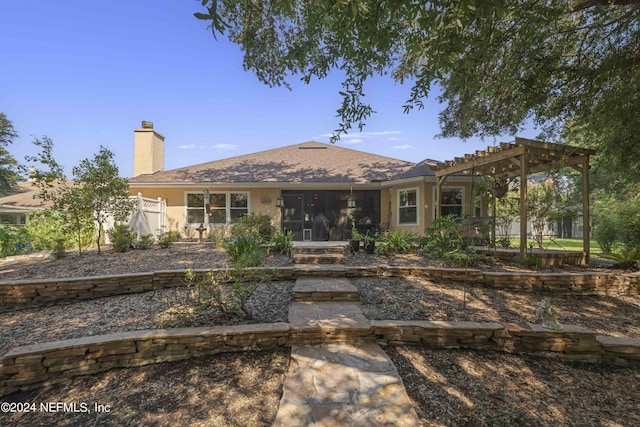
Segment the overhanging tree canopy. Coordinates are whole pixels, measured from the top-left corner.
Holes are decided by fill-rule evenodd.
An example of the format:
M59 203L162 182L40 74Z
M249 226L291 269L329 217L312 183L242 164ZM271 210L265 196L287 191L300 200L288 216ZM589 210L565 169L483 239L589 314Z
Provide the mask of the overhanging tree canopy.
M640 151L635 149L640 133L640 26L640 0L436 0L425 2L368 0L320 0L201 0L206 9L195 17L211 21L214 34L224 33L244 50L244 67L269 86L284 85L291 76L300 75L305 82L324 77L337 68L345 74L342 91L343 101L338 111L341 118L335 137L355 125L362 126L373 110L363 99L365 81L372 76L390 74L396 81L412 83L404 109L422 108L424 100L437 84L442 90L439 100L446 105L440 116L442 135L462 137L515 134L526 121L532 118L552 135L570 120L577 126L598 136L601 151L607 156L620 157L623 167L640 165Z

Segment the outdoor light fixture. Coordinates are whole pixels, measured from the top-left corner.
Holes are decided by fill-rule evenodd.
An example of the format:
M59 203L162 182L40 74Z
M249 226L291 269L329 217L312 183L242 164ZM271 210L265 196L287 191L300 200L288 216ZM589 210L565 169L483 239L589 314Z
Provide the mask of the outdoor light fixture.
M356 201L354 197L353 196L352 187L351 189L351 193L349 197L347 199L347 207L350 208L355 208L356 206Z
M284 200L282 196L281 196L276 199L275 206L279 208L283 208L285 207L284 202Z

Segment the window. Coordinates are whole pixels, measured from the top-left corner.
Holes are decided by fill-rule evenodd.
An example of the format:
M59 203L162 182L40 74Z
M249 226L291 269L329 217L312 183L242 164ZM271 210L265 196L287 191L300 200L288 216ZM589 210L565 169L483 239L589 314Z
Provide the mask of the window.
M463 215L463 207L462 203L463 199L463 191L460 187L456 189L443 189L441 193L440 200L440 212L441 216L453 215L457 216L461 218Z
M418 211L417 207L418 203L417 198L417 189L411 189L409 190L403 190L398 193L398 219L399 224L417 224L418 220Z
M248 214L249 208L248 203L249 193L210 193L208 209L205 209L203 193L187 193L186 224L199 224L204 223L205 215L205 211L208 211L208 219L210 224L224 224L232 221L244 215Z
M196 224L204 223L204 193L187 193L187 223Z

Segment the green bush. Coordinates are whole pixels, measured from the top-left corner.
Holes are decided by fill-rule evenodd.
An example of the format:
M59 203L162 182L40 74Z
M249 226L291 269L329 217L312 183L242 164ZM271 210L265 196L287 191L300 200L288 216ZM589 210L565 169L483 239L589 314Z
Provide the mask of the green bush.
M235 221L231 226L231 237L236 236L250 232L254 232L258 234L264 242L268 242L272 240L274 234L276 229L271 223L271 219L269 215L253 214L245 215L235 220Z
M170 248L175 242L179 240L181 234L177 230L174 230L163 233L158 239L158 243L161 248L164 249Z
M162 327L173 326L183 327L209 324L217 318L228 319L232 318L251 319L252 313L247 304L254 292L258 283L265 279L258 274L246 275L242 278L237 270L225 271L215 273L210 272L205 275L199 275L189 269L185 271L184 287L175 288L173 294L164 298L163 302L166 308L165 314L170 317L161 321Z
M598 215L596 227L594 227L593 236L604 253L607 254L611 253L613 248L618 240L618 227L617 221L614 215L604 214Z
M213 247L220 248L218 247L223 247L224 243L224 229L216 227L214 228L210 228L209 238L208 238L211 243Z
M117 252L126 252L130 250L136 238L133 228L130 227L126 224L115 224L113 229L112 229L107 232L109 236L113 249Z
M283 255L290 256L292 255L292 250L293 246L292 243L294 234L292 231L284 230L277 230L274 234L272 240L276 253Z
M29 221L25 227L28 233L34 251L52 250L57 250L59 240L64 241L65 248L72 246L73 242L70 241L70 236L68 235L64 217L60 212L52 210L40 210L29 213Z
M443 257L443 260L457 267L472 267L476 266L481 262L487 259L483 256L478 254L473 251L470 251L462 249L456 249L446 253Z
M141 235L139 239L135 241L134 247L137 249L145 250L150 248L153 246L155 239L153 235L154 234L147 234L145 235Z
M619 206L618 235L619 240L630 250L640 244L640 200L630 200L623 203Z
M0 224L0 252L3 257L22 254L25 253L30 252L32 248L27 230L23 227L19 227Z
M439 217L434 220L430 226L426 228L424 237L421 242L421 249L427 253L440 257L454 250L461 249L465 247L464 239L460 227L460 220L457 216L451 215Z
M399 229L390 233L386 233L378 239L378 242L376 248L376 252L386 255L391 255L401 253L411 253L414 249L414 242L416 237L413 233Z
M263 249L261 247L263 240L257 232L252 230L246 230L244 233L233 235L224 242L224 247L232 261L237 264L243 266L254 266L261 265L265 256Z
M640 200L626 199L622 201L609 198L598 202L594 210L594 230L593 235L600 246L605 253L611 253L618 243L623 243L629 250L640 244Z
M624 247L618 252L610 254L603 254L604 258L612 260L616 262L618 267L627 270L632 269L636 269L640 260L640 244L631 249Z

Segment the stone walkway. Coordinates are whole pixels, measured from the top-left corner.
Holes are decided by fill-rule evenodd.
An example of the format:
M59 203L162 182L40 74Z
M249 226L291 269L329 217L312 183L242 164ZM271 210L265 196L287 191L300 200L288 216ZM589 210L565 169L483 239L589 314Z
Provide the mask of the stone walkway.
M274 425L281 427L304 426L419 426L420 422L393 363L378 344L366 341L370 335L370 323L361 311L357 290L347 278L319 278L299 278L294 289L294 301L290 309L289 318L292 346L290 366Z

